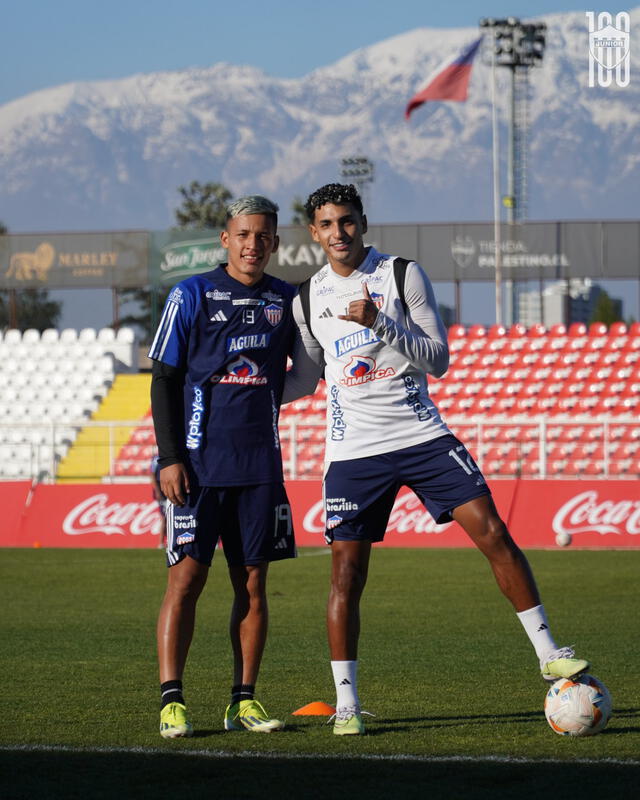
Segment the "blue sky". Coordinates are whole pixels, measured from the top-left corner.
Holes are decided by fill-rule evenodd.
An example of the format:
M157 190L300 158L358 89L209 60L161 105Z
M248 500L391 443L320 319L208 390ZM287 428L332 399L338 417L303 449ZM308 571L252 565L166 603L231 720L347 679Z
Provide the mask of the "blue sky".
M379 0L247 0L237 3L219 0L100 0L15 0L3 8L0 54L0 105L32 91L72 81L117 78L137 73L210 66L219 61L257 66L275 77L298 77L334 61L354 50L418 27L453 27L476 26L480 17L513 15L525 19L550 13L574 10L606 10L612 12L629 9L628 5L587 6L568 0L560 3L528 0L432 2L428 0L396 0L390 3Z

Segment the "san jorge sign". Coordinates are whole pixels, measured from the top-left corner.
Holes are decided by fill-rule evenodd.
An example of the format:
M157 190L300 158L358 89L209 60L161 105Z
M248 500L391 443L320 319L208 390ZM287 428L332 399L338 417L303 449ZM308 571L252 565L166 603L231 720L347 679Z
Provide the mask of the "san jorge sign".
M151 279L155 285L171 285L192 275L208 271L216 267L220 263L226 261L226 251L221 245L218 232L206 231L206 235L199 236L190 230L187 238L179 238L180 234L176 232L160 232L152 235Z

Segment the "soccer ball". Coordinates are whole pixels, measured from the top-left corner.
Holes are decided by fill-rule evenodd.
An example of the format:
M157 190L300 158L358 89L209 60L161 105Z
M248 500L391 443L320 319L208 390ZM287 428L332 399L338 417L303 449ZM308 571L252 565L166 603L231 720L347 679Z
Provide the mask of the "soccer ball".
M583 674L573 679L560 679L553 683L546 694L544 706L545 715L551 728L560 735L577 736L590 736L599 733L606 725L611 715L612 703L610 695L605 685L594 676Z

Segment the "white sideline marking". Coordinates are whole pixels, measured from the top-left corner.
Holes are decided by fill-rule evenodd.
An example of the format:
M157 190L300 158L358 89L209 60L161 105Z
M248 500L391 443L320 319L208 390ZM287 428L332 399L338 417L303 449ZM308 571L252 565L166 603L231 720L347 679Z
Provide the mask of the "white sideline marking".
M515 756L425 756L406 754L385 755L375 754L348 755L332 754L293 754L270 752L209 750L172 750L152 747L115 747L101 746L93 748L62 745L26 745L0 745L0 751L9 752L26 752L96 754L169 755L192 756L211 758L245 758L294 761L303 760L329 760L333 759L350 760L431 763L464 763L479 764L486 763L531 765L554 764L606 765L615 766L640 766L640 761L608 758L598 759L578 758L574 759L530 758Z

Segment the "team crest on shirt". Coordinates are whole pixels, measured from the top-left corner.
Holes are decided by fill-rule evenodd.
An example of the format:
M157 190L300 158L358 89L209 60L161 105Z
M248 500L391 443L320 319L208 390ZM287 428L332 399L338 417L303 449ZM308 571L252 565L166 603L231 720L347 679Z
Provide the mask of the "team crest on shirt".
M374 292L370 292L371 299L379 310L382 308L384 301L384 295L379 293Z
M260 368L253 360L243 355L242 355L227 365L227 373L223 375L213 375L210 379L211 383L218 384L257 385L265 385L268 381L266 377L260 375Z
M265 317L270 324L275 327L281 321L283 313L283 309L279 306L272 303L263 309Z
M341 385L351 386L360 385L372 381L387 378L395 375L395 370L391 367L385 367L378 368L375 359L367 356L353 355L350 359L349 363L344 367L343 372L345 377L340 380Z
M330 530L338 526L344 519L338 515L334 515L326 519L326 529Z

